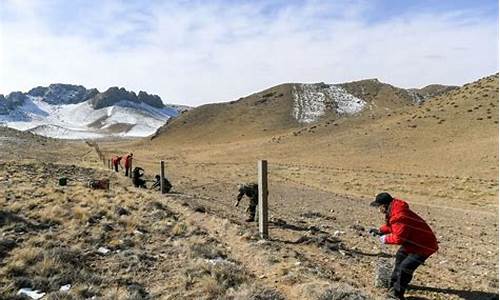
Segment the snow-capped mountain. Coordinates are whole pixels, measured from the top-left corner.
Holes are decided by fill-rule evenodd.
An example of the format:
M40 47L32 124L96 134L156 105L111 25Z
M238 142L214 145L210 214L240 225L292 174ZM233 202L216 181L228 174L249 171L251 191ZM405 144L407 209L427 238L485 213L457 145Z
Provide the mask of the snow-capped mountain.
M165 105L159 96L148 94L142 91L137 95L122 88L113 87L102 93L94 89L87 89L82 86L63 84L53 84L48 87L38 87L31 90L27 93L17 92L10 93L7 97L0 95L0 122L10 127L22 130L28 130L41 135L58 138L74 139L89 138L98 138L110 136L137 137L151 135L170 118L176 116L187 108L173 105Z

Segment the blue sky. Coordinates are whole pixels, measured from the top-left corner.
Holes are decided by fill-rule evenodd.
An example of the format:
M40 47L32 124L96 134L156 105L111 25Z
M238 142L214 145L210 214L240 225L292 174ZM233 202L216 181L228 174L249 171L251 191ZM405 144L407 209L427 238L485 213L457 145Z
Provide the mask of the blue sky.
M35 86L58 82L78 84L103 90L111 86L120 86L137 91L142 90L160 95L166 102L192 105L232 100L283 82L339 82L373 78L402 87L420 87L432 83L463 84L498 71L498 1L445 1L431 0L409 1L370 0L304 1L193 1L43 0L0 0L0 93L29 89Z

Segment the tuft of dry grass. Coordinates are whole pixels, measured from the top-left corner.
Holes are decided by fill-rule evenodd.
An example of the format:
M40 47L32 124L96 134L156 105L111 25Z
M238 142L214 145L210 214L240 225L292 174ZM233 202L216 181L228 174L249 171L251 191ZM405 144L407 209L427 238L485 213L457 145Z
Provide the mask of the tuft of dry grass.
M5 276L14 282L16 288L27 287L42 289L47 292L56 291L63 285L68 283L83 282L88 282L95 283L101 280L89 271L82 260L82 254L79 249L56 246L50 249L50 244L46 244L46 249L31 247L22 248L15 252L4 269Z
M256 299L263 300L285 300L286 298L278 291L274 289L263 286L254 283L252 284L244 284L236 290L230 291L227 295L229 299L238 300Z
M329 286L318 298L318 300L334 300L338 299L353 300L365 300L370 299L361 291L356 289L349 285L345 284L338 284L336 283Z
M188 227L185 223L181 222L179 223L177 223L172 229L172 234L175 236L182 236L186 234L188 229Z
M206 243L195 243L191 245L190 246L190 257L193 258L215 259L221 258L223 259L227 257L227 256L223 250L216 247L212 244Z
M90 215L90 210L81 206L77 206L72 209L72 210L74 218L80 222L81 223L86 223Z
M208 296L209 299L216 299L221 298L230 290L234 290L249 279L249 276L242 267L233 262L225 260L206 260L196 259L185 271L185 287L187 290L198 289L196 288L202 289L204 294Z

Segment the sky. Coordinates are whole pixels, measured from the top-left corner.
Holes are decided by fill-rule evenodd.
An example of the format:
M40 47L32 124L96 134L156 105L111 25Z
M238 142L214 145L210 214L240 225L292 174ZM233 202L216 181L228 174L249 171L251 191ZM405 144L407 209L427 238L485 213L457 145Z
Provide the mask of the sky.
M170 0L0 0L0 94L58 83L78 84L103 91L114 85L138 92L142 90L160 96L164 102L196 106L207 103L230 101L279 84L289 82L311 83L315 82L336 83L372 78L404 88L419 87L435 83L461 85L498 72L498 2L494 0L322 0L272 0L268 1L218 0Z

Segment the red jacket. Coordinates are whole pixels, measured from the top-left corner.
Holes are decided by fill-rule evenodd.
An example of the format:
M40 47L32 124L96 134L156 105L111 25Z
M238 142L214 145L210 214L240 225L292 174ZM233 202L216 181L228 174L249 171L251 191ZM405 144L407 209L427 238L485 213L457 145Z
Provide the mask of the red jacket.
M130 166L130 164L132 157L131 155L127 155L126 159L125 157L125 162L124 164L125 168L129 168Z
M121 156L119 157L113 157L112 160L112 164L114 165L118 165L122 164L120 162L122 158Z
M402 245L404 250L408 253L414 253L429 257L438 250L437 240L432 230L424 220L411 210L406 202L398 199L394 199L389 207L389 211L386 225L380 226L380 232L387 235L385 241L386 244L395 244Z

